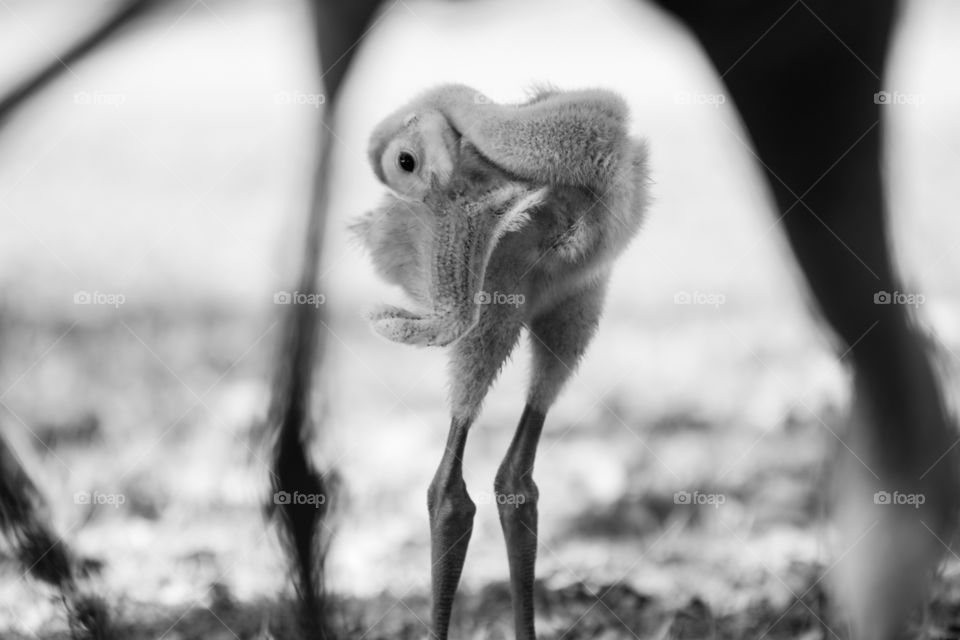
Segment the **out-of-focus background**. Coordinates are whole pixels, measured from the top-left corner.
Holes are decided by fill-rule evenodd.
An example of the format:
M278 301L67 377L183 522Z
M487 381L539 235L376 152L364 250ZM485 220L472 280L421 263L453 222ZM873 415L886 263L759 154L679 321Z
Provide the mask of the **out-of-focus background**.
M633 110L632 132L651 143L654 199L647 224L616 270L605 319L585 362L548 419L535 474L541 490L538 574L553 593L601 593L612 583L631 597L682 609L696 597L718 617L761 608L784 612L837 555L822 503L826 460L843 435L847 377L810 311L733 104L684 29L641 1L390 1L363 41L340 105L333 201L323 267L328 362L317 395L325 416L315 454L343 477L328 570L331 589L368 606L369 638L406 624L415 631L430 577L425 492L446 438L445 354L395 345L375 337L360 318L365 308L399 294L379 282L345 229L351 218L376 205L383 192L365 161L366 138L378 120L423 88L445 81L466 82L498 100L520 100L531 83L607 87L623 93ZM292 290L308 205L317 113L322 96L302 2L200 0L174 3L70 71L0 131L0 421L49 493L57 525L82 552L106 562L99 580L108 598L136 610L205 606L226 589L238 603L269 597L285 584L279 550L258 509L267 487L265 458L249 441L264 411L280 313L274 294ZM886 108L889 184L897 251L910 291L924 296L916 314L936 335L951 377L960 351L960 84L958 80L960 6L950 0L908 2L887 85L914 100ZM506 564L492 493L492 478L523 407L528 360L522 348L503 372L467 445L464 473L479 510L463 580L464 597L502 604L480 637L507 637ZM0 89L11 86L113 6L108 2L1 0L0 7ZM22 580L9 563L0 567L0 634L44 633L63 621L53 594ZM628 638L614 605L540 611L539 629L551 638L575 621ZM710 505L677 504L681 491L715 497Z

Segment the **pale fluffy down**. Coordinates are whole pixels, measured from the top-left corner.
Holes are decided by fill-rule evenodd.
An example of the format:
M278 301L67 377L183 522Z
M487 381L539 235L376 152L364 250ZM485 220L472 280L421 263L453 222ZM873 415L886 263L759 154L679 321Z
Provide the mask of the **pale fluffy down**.
M649 182L645 144L628 136L628 110L620 96L606 90L561 91L539 90L529 102L517 105L497 105L472 88L461 85L445 85L425 92L384 120L371 137L370 160L376 174L396 195L354 225L380 273L387 281L400 285L424 311L416 312L390 306L370 314L374 331L392 340L415 345L451 345L453 413L466 419L475 415L490 384L515 344L523 325L531 331L535 365L528 402L544 410L552 403L582 355L598 325L611 266L638 231L647 207ZM407 176L382 170L395 161L388 155L409 147L419 154L417 170ZM444 166L453 158L453 171L430 171L431 167ZM438 127L438 113L447 125Z

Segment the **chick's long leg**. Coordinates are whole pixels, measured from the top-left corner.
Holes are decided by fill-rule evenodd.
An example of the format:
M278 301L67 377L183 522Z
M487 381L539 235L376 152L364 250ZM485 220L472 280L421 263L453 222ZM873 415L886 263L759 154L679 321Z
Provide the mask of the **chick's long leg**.
M535 640L533 592L538 535L538 489L532 477L536 451L547 411L554 401L564 383L574 371L598 325L605 289L605 281L588 290L576 293L533 321L530 328L533 357L533 375L526 405L513 439L499 468L495 482L496 501L507 550L517 640Z
M432 586L432 622L434 637L443 640L447 638L452 608L472 531L472 524L476 508L467 491L463 476L463 454L468 431L475 419L485 394L517 340L521 325L518 309L503 305L490 305L481 312L479 324L469 333L453 345L451 364L452 390L452 417L447 444L439 466L428 490L428 508L431 532Z
M462 570L472 530L473 519L476 508L467 491L462 474L462 458L470 421L454 418L451 423L447 444L439 466L428 490L428 507L431 534L432 622L434 636L442 640L447 638L452 606Z

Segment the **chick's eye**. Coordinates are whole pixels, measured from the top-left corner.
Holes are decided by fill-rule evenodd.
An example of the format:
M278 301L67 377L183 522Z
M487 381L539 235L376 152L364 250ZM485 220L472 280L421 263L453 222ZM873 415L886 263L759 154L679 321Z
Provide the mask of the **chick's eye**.
M397 157L397 165L403 172L412 173L416 170L417 162L415 156L411 153L407 151L401 151Z

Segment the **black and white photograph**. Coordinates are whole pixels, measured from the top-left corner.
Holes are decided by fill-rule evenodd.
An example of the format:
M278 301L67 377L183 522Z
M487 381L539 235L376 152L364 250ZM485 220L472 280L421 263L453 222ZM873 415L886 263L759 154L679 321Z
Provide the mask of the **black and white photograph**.
M960 640L960 4L954 0L0 0L0 640Z

